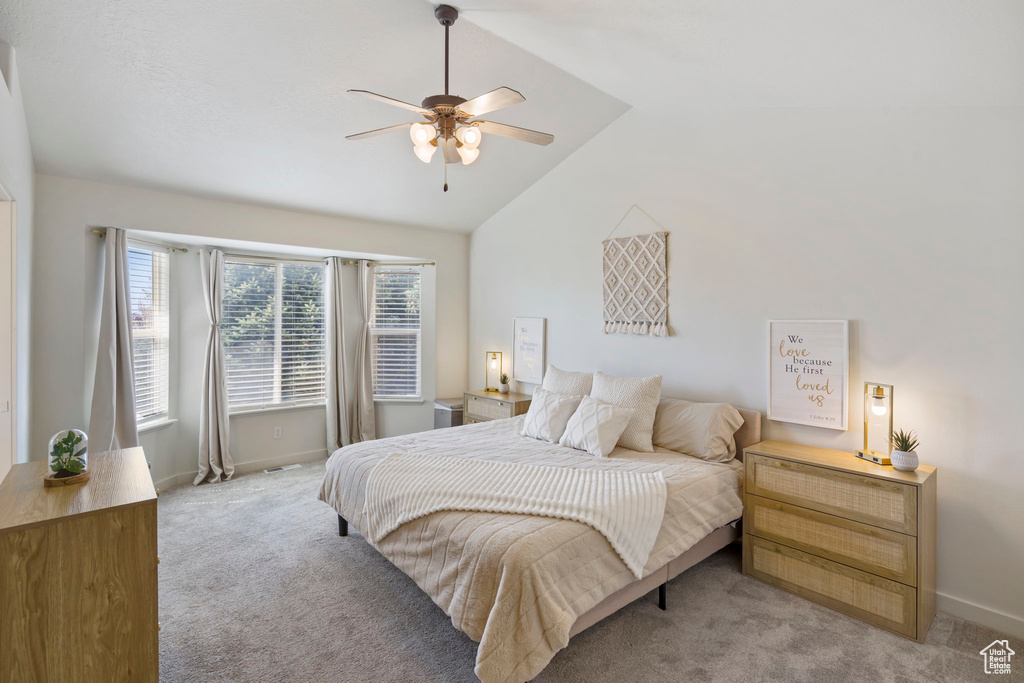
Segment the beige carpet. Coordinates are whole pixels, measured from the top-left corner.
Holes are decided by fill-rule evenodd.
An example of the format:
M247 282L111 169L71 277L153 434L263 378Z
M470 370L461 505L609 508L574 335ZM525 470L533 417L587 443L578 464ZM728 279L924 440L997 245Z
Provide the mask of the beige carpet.
M315 498L325 465L320 461L284 473L247 475L229 483L172 489L159 498L161 677L164 682L223 681L361 681L474 681L475 642L453 628L447 616L404 575L355 534L340 539L334 512ZM983 674L980 650L999 634L940 613L922 646L863 624L741 575L738 549L731 546L669 583L667 613L658 610L652 594L574 638L536 681L625 681L666 683L673 681L963 681L991 679ZM1013 678L1024 672L1024 643L1010 641L1022 658Z

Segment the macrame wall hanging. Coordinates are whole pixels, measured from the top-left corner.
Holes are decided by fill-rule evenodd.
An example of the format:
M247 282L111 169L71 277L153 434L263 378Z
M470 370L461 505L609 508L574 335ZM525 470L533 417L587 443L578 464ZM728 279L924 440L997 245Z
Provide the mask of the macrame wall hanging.
M616 238L611 237L633 210L640 212L657 225L661 225L634 203L603 242L603 280L604 332L656 336L668 336L670 332L668 325L667 250L667 231Z

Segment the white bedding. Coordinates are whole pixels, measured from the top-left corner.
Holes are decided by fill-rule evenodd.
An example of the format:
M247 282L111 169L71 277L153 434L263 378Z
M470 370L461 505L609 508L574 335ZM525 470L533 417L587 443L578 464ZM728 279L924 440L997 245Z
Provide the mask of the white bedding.
M642 578L644 566L659 532L667 498L666 486L662 473L638 473L615 470L572 468L420 454L393 453L373 468L367 482L366 537L375 544L405 523L437 511L477 511L540 516L581 522L601 532L638 579Z
M485 683L529 680L539 673L559 649L566 646L575 619L636 578L601 533L578 521L490 512L440 511L408 522L373 545L418 584L451 618L454 625L479 643L476 673ZM521 436L522 417L355 444L337 451L330 459L319 496L358 530L367 529L364 517L366 482L374 466L391 453L397 452L515 462L549 466L663 473L668 492L662 525L643 571L645 576L680 555L713 530L741 517L742 466L740 462L715 463L661 449L649 454L617 448L608 458L599 458L555 444Z

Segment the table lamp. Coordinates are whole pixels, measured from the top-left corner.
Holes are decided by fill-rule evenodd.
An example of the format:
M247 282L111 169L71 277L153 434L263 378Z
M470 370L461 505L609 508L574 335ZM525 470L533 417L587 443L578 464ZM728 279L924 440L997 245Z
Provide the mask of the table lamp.
M502 371L502 352L498 351L488 351L486 355L485 386L485 391L493 391L497 392L499 390L500 378Z
M883 465L891 465L891 436L893 425L893 386L874 382L866 382L864 390L864 448L855 452L858 457Z

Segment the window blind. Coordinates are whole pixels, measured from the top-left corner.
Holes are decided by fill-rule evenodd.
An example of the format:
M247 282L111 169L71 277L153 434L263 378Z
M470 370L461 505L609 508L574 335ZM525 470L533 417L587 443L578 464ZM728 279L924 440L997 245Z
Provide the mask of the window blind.
M167 416L169 399L169 255L166 250L129 244L128 261L131 318L133 341L133 362L137 419L140 423Z
M421 273L419 267L379 266L375 269L374 282L373 311L371 325L373 387L375 397L390 398L420 397Z
M324 269L322 264L314 264L230 258L225 261L221 329L225 360L229 407L234 410L321 403L325 400L325 329L323 283Z

